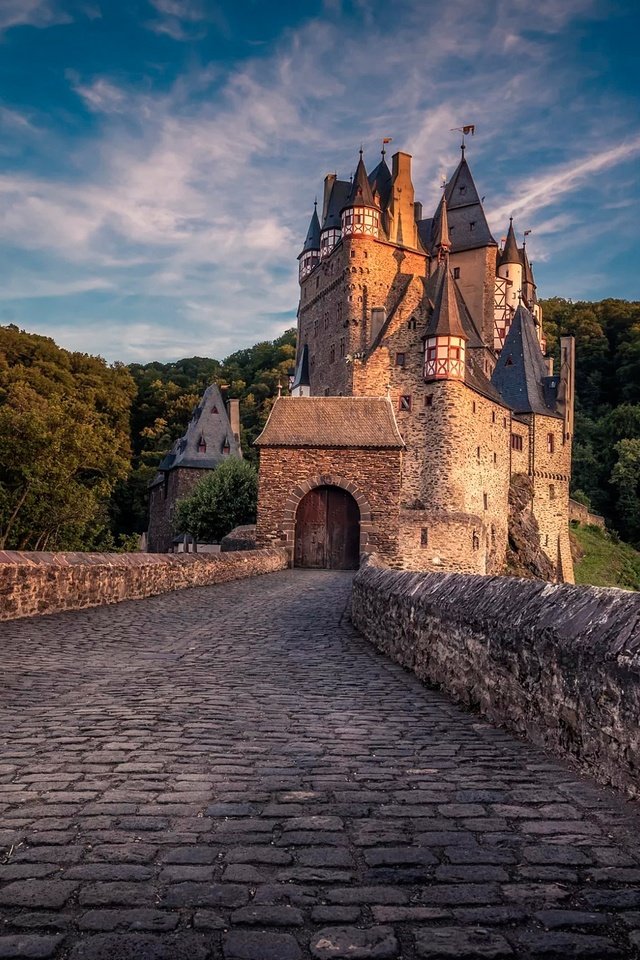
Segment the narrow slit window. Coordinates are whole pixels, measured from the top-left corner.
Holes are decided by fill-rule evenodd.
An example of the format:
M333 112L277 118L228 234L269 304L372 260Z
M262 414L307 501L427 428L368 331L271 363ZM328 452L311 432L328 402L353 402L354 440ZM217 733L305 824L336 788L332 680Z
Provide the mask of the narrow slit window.
M401 395L399 403L399 410L403 412L410 412L412 403L411 399L411 395Z

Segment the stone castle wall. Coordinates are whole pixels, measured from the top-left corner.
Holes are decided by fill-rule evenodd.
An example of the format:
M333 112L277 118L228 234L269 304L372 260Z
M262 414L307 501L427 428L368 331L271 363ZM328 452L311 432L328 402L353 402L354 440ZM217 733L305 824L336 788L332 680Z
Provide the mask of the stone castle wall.
M600 515L592 513L585 505L569 498L569 520L581 524L597 526L602 529L606 529L606 524L604 518Z
M361 552L377 552L390 562L394 562L398 552L398 536L401 469L401 451L392 449L294 448L261 447L256 539L260 546L284 546L293 555L296 509L304 493L319 485L338 485L350 492L359 503L361 515ZM363 510L370 512L370 516L362 517Z
M272 549L228 554L139 554L35 553L0 552L0 621L138 599L188 587L216 584L284 569L289 561L284 550Z
M148 550L152 553L165 553L171 550L176 532L173 525L175 507L178 500L187 496L192 492L194 488L212 470L187 468L177 468L168 472L165 483L159 483L150 490L148 541Z
M562 419L535 415L533 419L533 444L531 461L534 490L532 509L540 529L541 547L553 563L560 564L562 579L572 583L574 579L569 536L568 518L569 514L569 491L571 468L571 441L564 438L564 425ZM553 435L553 452L548 451L548 438Z
M489 719L557 752L575 757L591 775L640 796L640 741L637 718L640 713L640 594L618 590L497 577L490 578L452 574L415 574L379 568L369 562L355 577L352 613L354 624L376 647L426 681L437 684L458 700L478 710Z

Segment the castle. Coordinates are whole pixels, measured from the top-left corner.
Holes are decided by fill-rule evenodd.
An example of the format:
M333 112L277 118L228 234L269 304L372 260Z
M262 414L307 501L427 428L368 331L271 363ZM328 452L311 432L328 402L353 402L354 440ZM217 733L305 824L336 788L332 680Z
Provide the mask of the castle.
M384 150L377 166L367 174L362 151L352 181L326 176L321 210L314 209L299 259L298 359L290 396L278 398L258 442L261 458L257 534L259 544L285 544L295 564L322 567L355 567L361 551L376 551L391 565L407 569L493 573L503 572L508 540L509 490L514 475L528 476L532 492L530 508L538 524L541 549L551 562L557 580L573 581L568 525L574 394L574 346L572 338L562 338L559 371L546 356L543 321L524 241L519 247L512 221L501 248L492 235L462 146L461 160L447 184L433 217L424 218L421 204L415 200L410 155L397 151L389 170Z

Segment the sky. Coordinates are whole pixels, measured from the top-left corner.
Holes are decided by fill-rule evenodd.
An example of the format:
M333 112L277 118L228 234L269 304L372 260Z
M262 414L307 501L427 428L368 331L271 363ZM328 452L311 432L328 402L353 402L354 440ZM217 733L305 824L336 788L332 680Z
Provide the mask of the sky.
M64 347L127 362L168 361L192 355L222 357L294 326L298 295L297 258L325 173L335 171L346 180L355 168L361 143L369 170L378 162L381 138L393 137L391 147L412 153L415 191L429 216L439 199L442 176L451 174L460 156L458 126L475 123L476 135L468 140L467 156L496 239L504 236L511 214L519 235L529 229L528 247L541 297L640 299L640 105L637 59L640 7L635 0L283 0L0 0L0 322L50 336Z

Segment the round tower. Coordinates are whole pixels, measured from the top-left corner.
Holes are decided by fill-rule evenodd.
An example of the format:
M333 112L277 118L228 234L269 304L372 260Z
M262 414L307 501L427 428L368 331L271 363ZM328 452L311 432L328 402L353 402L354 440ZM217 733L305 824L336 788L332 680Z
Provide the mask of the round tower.
M362 151L360 149L360 157L349 196L341 212L342 237L362 235L378 237L380 225L380 209L375 200L368 178L363 160Z
M449 253L451 246L448 224L447 204L443 195L437 217L434 251L437 256L439 273L437 291L432 313L426 330L424 374L425 380L464 380L466 356L466 342L468 338L461 321L455 285L449 267Z

